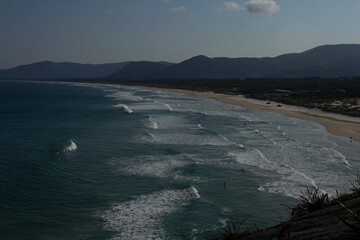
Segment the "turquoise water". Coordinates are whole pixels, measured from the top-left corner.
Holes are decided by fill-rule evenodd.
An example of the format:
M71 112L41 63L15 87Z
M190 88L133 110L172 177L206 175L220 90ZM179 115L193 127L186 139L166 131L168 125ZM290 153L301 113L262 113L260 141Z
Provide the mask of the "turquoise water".
M290 210L286 207L296 204L298 195L306 190L306 186L317 187L333 195L338 190L342 192L347 191L354 179L360 162L359 143L327 133L321 125L266 112L252 111L206 99L177 94L131 88L95 85L12 82L0 82L0 217L0 239L205 239L220 231L227 221L246 218L246 224L267 227L278 223L289 216Z

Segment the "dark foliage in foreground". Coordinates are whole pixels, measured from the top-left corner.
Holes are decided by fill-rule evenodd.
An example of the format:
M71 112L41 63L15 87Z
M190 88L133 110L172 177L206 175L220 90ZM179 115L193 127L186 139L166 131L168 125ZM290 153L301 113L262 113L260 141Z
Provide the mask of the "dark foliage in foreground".
M212 239L214 240L236 240L250 235L261 230L262 229L255 225L251 227L246 227L243 225L246 220L246 219L243 220L239 222L237 221L235 222L231 221L227 223L225 227L223 227L223 233L219 236Z
M294 208L294 212L293 213L295 217L303 216L304 215L317 210L327 207L330 203L329 199L328 194L319 192L319 188L316 188L312 191L310 191L308 187L307 189L307 193L306 195L300 196L300 203Z

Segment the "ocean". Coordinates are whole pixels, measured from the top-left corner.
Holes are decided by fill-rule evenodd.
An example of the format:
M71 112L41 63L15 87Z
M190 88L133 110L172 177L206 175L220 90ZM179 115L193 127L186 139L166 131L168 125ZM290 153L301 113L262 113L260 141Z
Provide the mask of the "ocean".
M360 164L360 142L350 142L348 138L331 135L319 124L264 111L252 111L236 106L228 105L212 100L146 89L104 85L2 81L0 87L0 239L142 239L207 239L220 232L228 221L245 220L245 224L269 227L289 218L292 207L298 202L299 195L315 187L334 196L336 191L346 192L354 181Z

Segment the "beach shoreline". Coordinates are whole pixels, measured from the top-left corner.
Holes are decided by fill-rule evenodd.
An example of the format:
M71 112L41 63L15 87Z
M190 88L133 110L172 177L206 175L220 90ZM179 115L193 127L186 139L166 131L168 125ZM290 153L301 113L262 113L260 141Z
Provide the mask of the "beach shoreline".
M240 106L246 109L251 110L267 111L281 114L288 117L311 121L318 123L325 127L328 132L335 135L349 138L349 141L353 140L359 142L360 142L360 118L336 113L325 112L318 109L311 109L303 107L275 102L271 102L267 105L267 101L249 98L247 98L243 95L234 95L205 91L183 90L185 89L167 88L153 87L137 85L126 85L110 83L83 82L83 84L93 84L130 87L176 93L184 94L196 97L212 99L227 104ZM57 81L31 81L34 82L46 82L53 83ZM62 83L70 83L68 82L59 82ZM78 83L77 81L72 83Z
M322 111L318 109L313 109L274 102L267 103L266 101L262 100L247 98L242 95L234 95L210 92L204 92L188 90L142 86L131 86L145 89L186 94L192 96L212 99L228 104L240 106L249 110L254 110L267 111L281 114L288 117L311 121L318 123L324 126L329 133L339 136L348 137L350 142L351 139L360 142L360 118L339 114Z

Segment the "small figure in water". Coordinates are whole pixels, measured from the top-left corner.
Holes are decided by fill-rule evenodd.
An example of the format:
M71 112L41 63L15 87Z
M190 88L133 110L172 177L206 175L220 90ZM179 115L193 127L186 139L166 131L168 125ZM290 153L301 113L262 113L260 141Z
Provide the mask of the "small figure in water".
M353 140L353 138L352 137L348 137L350 138L350 142L354 141Z
M226 181L224 181L224 182L223 185L224 183L224 188L226 188Z

